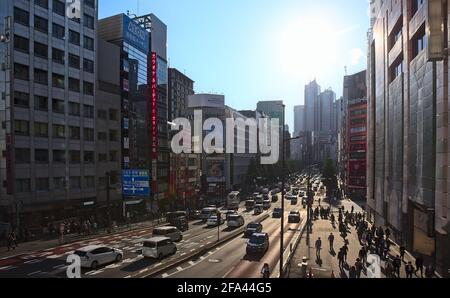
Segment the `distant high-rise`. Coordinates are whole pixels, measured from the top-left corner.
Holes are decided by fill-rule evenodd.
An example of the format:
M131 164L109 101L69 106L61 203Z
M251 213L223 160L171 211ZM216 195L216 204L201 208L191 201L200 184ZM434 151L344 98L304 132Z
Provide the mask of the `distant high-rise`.
M320 113L319 105L319 101L320 87L315 80L305 86L305 131L318 131L320 126L319 121L319 111Z
M320 94L319 99L319 121L320 125L318 130L324 132L329 132L333 131L334 111L334 103L336 95L330 88Z
M305 107L304 105L294 106L294 133L297 133L305 131Z

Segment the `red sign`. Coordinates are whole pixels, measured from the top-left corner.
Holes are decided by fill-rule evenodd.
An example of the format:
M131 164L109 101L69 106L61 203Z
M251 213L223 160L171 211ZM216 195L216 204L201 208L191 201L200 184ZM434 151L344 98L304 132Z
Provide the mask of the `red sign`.
M158 139L157 104L158 96L157 89L158 85L157 74L157 56L155 52L152 52L151 57L151 102L150 106L151 110L150 116L151 128L151 137L150 135L151 143L151 157L154 161L158 159Z

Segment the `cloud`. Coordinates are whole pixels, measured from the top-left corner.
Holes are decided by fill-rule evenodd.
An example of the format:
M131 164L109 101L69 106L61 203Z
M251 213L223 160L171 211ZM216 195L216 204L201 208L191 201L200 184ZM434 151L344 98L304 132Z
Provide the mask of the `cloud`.
M351 65L355 65L359 64L361 60L364 56L364 52L359 48L355 48L350 51L351 61Z

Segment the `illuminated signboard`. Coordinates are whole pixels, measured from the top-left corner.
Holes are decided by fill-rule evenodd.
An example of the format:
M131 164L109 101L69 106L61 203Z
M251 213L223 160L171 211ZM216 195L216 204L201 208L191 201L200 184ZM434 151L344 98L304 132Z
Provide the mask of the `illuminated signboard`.
M158 157L157 150L158 144L158 140L157 109L157 101L158 97L157 88L158 84L157 79L157 54L154 52L152 52L151 57L151 113L150 117L151 121L151 140L152 144L151 149L151 158L156 161Z
M128 17L129 16L123 15L123 30L124 40L131 45L145 53L147 53L149 49L149 33L144 29L137 23Z

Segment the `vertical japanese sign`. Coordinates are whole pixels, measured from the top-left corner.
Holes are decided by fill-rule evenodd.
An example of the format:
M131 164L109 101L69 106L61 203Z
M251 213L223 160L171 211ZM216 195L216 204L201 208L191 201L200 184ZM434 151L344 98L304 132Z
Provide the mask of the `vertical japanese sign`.
M158 85L157 74L157 54L154 52L152 52L151 57L151 117L151 135L150 137L152 146L151 147L151 157L154 161L158 159L158 137L157 104L158 96L157 89Z

